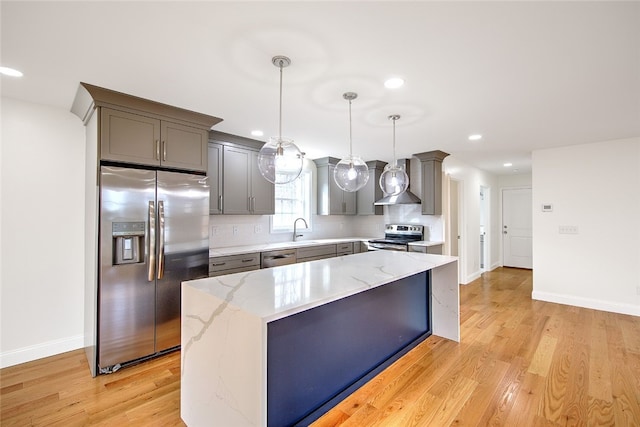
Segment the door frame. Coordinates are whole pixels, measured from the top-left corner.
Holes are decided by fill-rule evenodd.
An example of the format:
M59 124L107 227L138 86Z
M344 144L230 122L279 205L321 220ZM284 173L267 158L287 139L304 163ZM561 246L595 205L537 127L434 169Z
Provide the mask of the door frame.
M492 233L491 222L491 187L480 184L480 190L484 198L481 198L480 205L480 211L481 215L484 215L484 248L481 247L480 250L484 249L484 266L480 268L481 272L491 271L492 267L491 258L491 245L492 241L491 237Z
M451 241L455 238L451 234L451 225L452 220L451 215L451 181L457 182L457 225L458 231L456 237L458 244L458 252L456 256L458 257L458 284L463 283L461 279L465 277L466 271L464 262L465 258L466 239L465 226L464 183L464 179L443 173L443 180L445 184L443 193L444 197L443 210L444 228L444 238L445 242L444 247L444 254L451 255Z

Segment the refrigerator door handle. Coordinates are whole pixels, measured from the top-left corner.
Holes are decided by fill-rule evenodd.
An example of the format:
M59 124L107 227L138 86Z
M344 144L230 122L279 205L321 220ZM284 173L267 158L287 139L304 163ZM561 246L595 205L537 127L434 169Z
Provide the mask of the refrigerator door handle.
M158 263L158 267L157 278L162 279L164 271L164 260L165 238L165 226L164 205L164 201L158 201L159 237Z
M148 214L149 231L148 254L149 255L148 262L148 281L154 281L155 275L155 263L156 265L155 248L156 239L155 232L156 227L155 220L155 205L154 201L149 201Z

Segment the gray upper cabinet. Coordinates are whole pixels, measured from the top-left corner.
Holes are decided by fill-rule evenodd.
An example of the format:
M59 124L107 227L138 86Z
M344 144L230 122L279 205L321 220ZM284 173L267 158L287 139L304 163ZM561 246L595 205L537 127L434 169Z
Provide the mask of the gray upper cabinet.
M189 170L206 171L207 165L208 130L200 129L195 128L168 121L162 120L160 124L161 126L161 145L160 156L162 166Z
M315 159L317 170L317 215L356 215L357 200L356 192L345 192L336 184L332 174L339 159L332 157L324 157L326 158Z
M207 163L207 149L208 131L146 116L107 108L101 108L101 159L148 165L190 170L205 171Z
M384 168L387 163L380 161L371 161L366 162L369 169L369 179L364 187L357 191L357 215L383 215L383 206L375 206L374 202L382 198L385 195L379 185L379 180Z
M209 143L209 162L216 160L218 164L216 170L210 165L209 170L211 194L210 201L210 213L270 215L275 213L275 186L263 178L256 163L261 142L219 132L211 132L212 139ZM212 188L216 178L211 178L215 171L220 178L221 188L216 194ZM216 199L215 206L213 200L214 196Z
M207 173L209 181L210 195L209 204L210 202L209 213L212 214L222 214L222 200L223 190L222 186L223 178L223 146L217 143L209 142L208 145L208 171Z
M258 167L258 151L252 151L250 168L251 172L250 176L251 180L250 194L251 200L251 213L261 215L270 215L275 213L275 186L264 178L261 174Z
M415 154L413 156L418 158L421 163L422 205L422 215L442 215L442 161L450 154L437 150L432 151Z
M98 131L99 151L99 159L127 163L203 172L207 171L207 153L208 133L212 126L220 122L220 118L214 117L99 87L81 82L70 110L87 124L95 111L99 112L99 127Z

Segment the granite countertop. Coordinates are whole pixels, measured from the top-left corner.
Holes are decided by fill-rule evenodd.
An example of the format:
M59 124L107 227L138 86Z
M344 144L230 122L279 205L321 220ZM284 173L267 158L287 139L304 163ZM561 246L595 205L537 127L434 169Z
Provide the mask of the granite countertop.
M416 242L412 242L408 244L411 246L428 247L433 246L440 245L444 244L444 241L418 241Z
M313 245L334 244L358 241L367 241L373 238L359 237L352 237L350 238L316 239L314 240L301 240L294 242L262 243L264 244L247 245L226 247L214 248L209 248L209 257L225 256L230 255L245 254L291 248L303 247Z
M183 286L187 286L212 295L224 301L230 309L243 311L268 322L295 314L399 279L457 261L456 257L409 252L389 251L371 251L352 255L227 275L183 282Z

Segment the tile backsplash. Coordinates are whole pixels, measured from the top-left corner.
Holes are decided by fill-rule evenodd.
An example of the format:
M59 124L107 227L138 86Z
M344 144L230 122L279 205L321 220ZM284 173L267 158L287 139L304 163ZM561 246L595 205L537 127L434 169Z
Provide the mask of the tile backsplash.
M299 240L309 240L329 238L354 237L372 238L384 236L384 225L388 223L415 224L421 224L425 226L425 240L443 240L443 224L441 216L421 215L421 205L416 205L397 205L384 207L384 215L354 216L333 215L325 216L313 215L310 233L302 231L303 236ZM270 233L270 216L244 215L210 215L209 220L209 248L214 248L255 244L287 242L292 240L293 232L275 233Z

